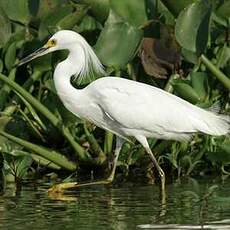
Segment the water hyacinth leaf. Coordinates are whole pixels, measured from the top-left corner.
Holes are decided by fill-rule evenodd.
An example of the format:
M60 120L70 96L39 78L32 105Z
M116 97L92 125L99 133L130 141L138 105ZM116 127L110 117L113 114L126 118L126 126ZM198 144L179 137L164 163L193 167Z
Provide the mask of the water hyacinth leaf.
M198 63L198 58L195 52L193 52L184 48L181 49L181 54L185 60L191 63L196 64Z
M6 100L7 100L8 92L6 89L2 88L1 87L0 94L0 110L2 111L4 109Z
M43 72L47 71L52 70L52 57L51 59L52 55L50 54L43 56L38 58L34 60L30 63L35 73L36 72Z
M38 14L39 7L41 3L39 2L44 2L44 0L43 1L35 0L28 0L28 3L29 11L32 16L36 16L37 12Z
M9 39L11 35L11 26L10 21L5 13L1 7L0 8L0 48L4 46L5 44Z
M180 96L186 100L194 104L198 103L200 100L200 98L196 91L187 83L183 82L179 80L175 80L170 84L172 84L174 91Z
M180 12L187 6L195 1L196 0L177 0L175 4L175 0L161 0L161 1L168 9L176 18Z
M29 140L30 136L30 131L29 131L27 123L20 117L12 117L6 125L4 131L5 131L10 134L16 135L17 137L22 138L26 140Z
M213 162L215 162L223 164L229 164L230 162L230 152L224 151L226 150L222 151L224 150L218 150L220 151L212 152L207 153L207 155L208 159L212 161Z
M3 62L0 58L0 74L3 70Z
M6 53L5 56L5 65L8 70L9 70L14 66L16 58L16 44L14 41L8 48Z
M31 165L33 161L33 160L31 156L17 156L19 157L15 157L15 159L10 163L11 167L14 167L14 172L16 177L21 179L25 178L25 177L27 174L27 172Z
M78 9L74 12L68 15L67 15L57 23L58 30L59 29L61 30L66 29L71 29L77 24L79 24L84 17L86 15L89 8L87 7L83 7L79 9Z
M121 0L110 0L110 6L112 10L126 21L127 21L134 26L138 27L144 24L147 20L146 12L145 7L145 1L135 0L125 0L127 1Z
M25 28L20 29L22 28L20 28L18 31L14 31L14 33L12 33L8 41L3 48L3 53L6 53L7 51L7 50L12 43L15 43L17 48L21 48L25 42L26 37L27 33L26 35L26 30Z
M225 43L223 47L221 47L217 55L217 61L216 66L219 68L224 68L227 64L230 59L230 47Z
M139 57L140 55L142 65L144 69L145 73L156 78L166 79L168 74L167 68L164 68L167 66L162 65L161 59L157 57L157 54L156 54L154 49L155 45L158 41L158 40L150 38L143 38L139 52Z
M98 39L95 47L98 55L103 64L117 68L121 68L125 66L134 56L143 34L140 30L130 25L117 15L111 9L108 19L105 24L105 26L100 35Z
M161 1L158 1L157 9L160 14L164 15L165 24L167 25L171 25L174 26L175 24L175 18L173 14L168 9Z
M11 89L7 84L4 84L2 88L0 90L0 110L3 110L6 105L6 102L8 98L9 93ZM12 80L16 79L15 78L16 73L16 69L15 68L11 70L9 75L8 78Z
M5 128L8 123L12 118L8 116L1 116L0 119L0 131L6 130L5 129ZM2 136L0 136L0 146L1 148L6 144L7 140L8 139Z
M23 23L23 24L27 24L29 22L30 16L28 0L22 0L18 1L12 0L0 0L0 5L4 10L5 12L11 20Z
M51 0L53 1L47 0L40 0L39 3L38 9L36 9L37 13L36 11L36 17L39 19L43 19L56 8L61 6L63 4L63 0ZM33 5L34 0L30 0L32 3ZM31 7L30 8L31 10Z
M206 97L207 95L207 82L208 84L207 80L208 76L206 72L193 72L190 74L192 86L193 88L199 96L202 102Z
M66 7L58 7L56 8L45 17L41 22L38 33L40 41L41 40L42 40L46 37L52 33L55 33L58 29L56 24L66 16L72 13L72 7L68 6L64 6Z
M148 38L144 37L142 41L140 46L139 55L141 59L142 64L146 73L151 76L153 76L157 78L160 78L165 79L168 74L173 72L174 66L180 65L180 56L175 49L173 49L168 45L170 44L165 45L163 41L158 39Z
M229 154L229 163L230 161L230 140L225 140L220 146L220 148L224 151Z
M176 22L175 31L176 38L180 45L184 48L193 52L194 52L198 55L200 55L205 49L207 44L209 33L209 27L210 19L212 8L210 1L206 1L198 0L197 1L191 4L182 11L181 12L178 17Z
M40 126L41 128L42 126L43 130L46 130L46 127L45 126L38 115L34 109L31 105L31 104L26 101L19 93L18 94L16 90L15 93L16 93L19 98L20 96L20 98L23 102L30 113L34 119Z
M102 25L96 20L92 16L86 15L84 16L86 17L84 17L79 25L74 26L73 30L79 33L89 31L93 31L97 29L102 29Z
M18 144L21 145L27 149L47 159L48 160L53 162L63 168L67 170L72 171L76 170L76 164L70 161L63 155L53 150L48 149L44 147L34 144L30 142L9 134L5 132L1 131L0 130L0 135L1 135Z
M4 81L6 83L16 91L20 94L35 108L39 111L56 127L62 132L65 137L69 142L75 151L78 156L82 159L89 159L90 157L88 153L76 142L71 134L67 128L63 126L60 126L61 122L59 119L42 104L41 104L39 100L38 100L29 93L23 88L15 82L13 81L12 81L5 76L1 74L0 75L0 80Z
M98 21L103 22L105 21L109 14L109 0L74 0L77 4L80 3L85 4L89 6L90 6L90 11L91 11L93 15Z
M228 20L225 20L227 19L220 17L222 16L218 16L215 12L212 12L212 19L215 23L224 27L228 28ZM221 41L222 39L222 41L226 39L224 39L224 34L220 34L219 40L218 38L215 42L217 43Z
M230 1L228 0L224 1L222 3L216 11L216 13L217 15L222 17L226 19L230 18Z

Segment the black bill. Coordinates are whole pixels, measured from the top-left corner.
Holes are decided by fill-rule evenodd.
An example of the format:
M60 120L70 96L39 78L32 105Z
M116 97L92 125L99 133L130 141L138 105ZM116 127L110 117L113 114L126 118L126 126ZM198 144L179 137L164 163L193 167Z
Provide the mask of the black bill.
M40 48L34 52L24 58L19 61L18 66L22 65L36 58L37 57L42 56L44 53L48 48L44 47L42 47Z

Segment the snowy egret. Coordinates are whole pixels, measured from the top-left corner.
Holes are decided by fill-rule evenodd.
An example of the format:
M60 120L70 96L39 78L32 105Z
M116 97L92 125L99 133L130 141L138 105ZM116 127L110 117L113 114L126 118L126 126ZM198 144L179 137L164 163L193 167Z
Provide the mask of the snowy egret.
M67 30L62 30L53 35L44 46L20 61L20 65L40 56L44 55L57 50L61 50L65 49L69 50L68 58L58 64L54 72L54 82L58 94L65 107L74 114L79 117L92 122L96 125L117 135L115 154L112 171L109 177L105 182L109 183L113 181L118 158L123 142L131 137L135 137L142 145L150 157L160 176L161 182L161 190L165 191L165 176L164 172L158 163L148 144L147 138L152 137L161 139L184 140L188 140L194 133L199 132L217 136L229 133L230 129L230 121L229 117L220 115L214 113L200 108L178 97L158 88L145 84L121 78L113 77L104 77L96 80L83 89L77 89L72 86L70 79L74 75L78 78L83 78L93 73L100 75L104 75L103 67L93 50L82 36L75 32ZM66 186L73 187L71 183ZM96 182L93 184L100 184Z

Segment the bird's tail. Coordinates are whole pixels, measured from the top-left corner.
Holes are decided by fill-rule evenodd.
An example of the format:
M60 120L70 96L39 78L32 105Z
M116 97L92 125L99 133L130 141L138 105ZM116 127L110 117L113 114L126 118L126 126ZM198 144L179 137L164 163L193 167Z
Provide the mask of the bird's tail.
M226 134L230 133L230 116L220 115L217 114L212 112L206 111L205 110L203 114L202 115L202 119L200 120L204 121L200 124L199 131L200 131L207 134L217 136L224 135L228 135Z

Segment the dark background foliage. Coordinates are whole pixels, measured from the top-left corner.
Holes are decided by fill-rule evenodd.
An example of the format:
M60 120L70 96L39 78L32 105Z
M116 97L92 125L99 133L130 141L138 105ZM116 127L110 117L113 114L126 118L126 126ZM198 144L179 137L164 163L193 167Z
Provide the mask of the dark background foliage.
M0 124L0 148L5 160L4 173L13 175L16 182L20 181L24 178L41 176L49 172L78 172L78 176L84 175L84 179L103 176L110 170L114 141L113 135L75 117L64 108L57 96L52 79L52 73L57 63L66 57L66 52L60 52L37 59L24 66L17 67L18 60L27 55L43 44L56 31L64 29L70 29L82 34L93 47L105 67L108 74L143 82L164 89L181 97L188 101L201 107L225 114L229 114L230 66L230 10L230 1L200 0L181 0L175 1L167 0L44 0L0 0L0 107L1 111ZM189 175L205 175L211 172L228 174L230 159L230 142L229 137L222 137L218 138L197 134L190 143L181 143L149 139L152 148L163 167L174 178ZM126 143L122 150L118 175L128 179L141 175L140 180L154 181L150 163L143 150L138 144ZM80 84L73 82L78 87L83 87L90 82L86 80Z

